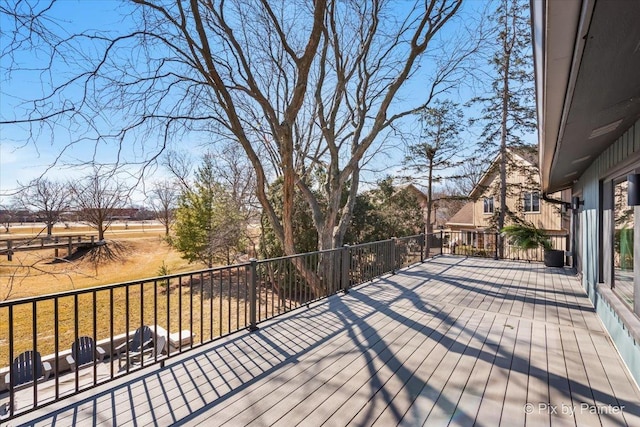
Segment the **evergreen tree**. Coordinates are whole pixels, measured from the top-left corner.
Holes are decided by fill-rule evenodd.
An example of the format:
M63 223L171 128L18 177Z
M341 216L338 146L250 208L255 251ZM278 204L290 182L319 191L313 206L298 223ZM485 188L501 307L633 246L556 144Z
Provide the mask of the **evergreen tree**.
M183 190L176 213L175 235L171 240L172 245L190 262L201 262L211 267L217 262L225 262L230 265L232 253L241 251L245 243L246 231L246 225L239 207L230 194L216 179L216 173L211 155L205 155L202 165L197 169L193 185Z
M317 234L314 228L311 209L299 192L294 196L293 218L294 241L296 253L301 253L312 252L318 250L318 241ZM285 252L281 242L278 238L267 215L263 212L261 219L260 254L262 258L273 258L285 255ZM282 201L283 183L282 178L278 178L270 187L268 196L275 209L276 214L281 218L282 212Z
M460 153L463 144L458 138L460 131L460 125L463 115L457 104L450 101L438 101L431 107L424 109L421 114L422 129L421 136L422 142L407 146L407 154L404 162L405 166L414 172L414 179L426 181L427 197L426 228L427 234L433 233L432 220L434 205L433 191L434 185L443 179L442 172L450 170L461 163L454 158Z
M357 197L353 216L346 234L345 241L351 244L369 242L387 239L391 237L401 237L418 234L424 229L424 218L421 206L416 194L407 188L399 188L393 185L391 176L386 178L378 182L377 188L361 194Z
M505 226L507 187L507 171L510 161L508 148L516 149L526 144L524 136L535 131L535 105L532 52L530 36L531 29L529 19L529 2L524 0L500 0L491 18L495 27L496 49L490 61L493 72L490 91L486 96L473 99L483 106L482 115L472 122L480 122L484 124L479 149L488 160L499 153L499 170L500 182L498 198L500 207L497 213L496 225L499 230Z

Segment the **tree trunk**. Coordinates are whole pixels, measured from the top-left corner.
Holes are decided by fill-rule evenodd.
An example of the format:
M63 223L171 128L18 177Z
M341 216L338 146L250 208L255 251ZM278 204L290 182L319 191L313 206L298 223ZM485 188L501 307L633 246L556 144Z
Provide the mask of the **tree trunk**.
M433 176L433 156L429 156L429 166L427 188L427 210L426 225L425 248L425 252L429 257L430 249L430 243L431 241L430 236L433 231L432 222L432 214L433 202L432 198L433 190L432 192Z
M507 131L510 92L509 91L509 77L511 53L511 49L506 38L506 36L503 42L504 52L504 62L505 60L503 75L502 102L500 144L500 209L498 219L498 233L505 225L507 188L507 184L506 180L507 176ZM504 238L499 234L498 241L498 255L500 259L504 258Z

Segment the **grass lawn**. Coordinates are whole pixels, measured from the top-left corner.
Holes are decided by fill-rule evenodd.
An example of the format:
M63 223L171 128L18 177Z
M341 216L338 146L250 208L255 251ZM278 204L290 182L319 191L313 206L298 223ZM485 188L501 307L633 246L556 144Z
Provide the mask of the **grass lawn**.
M111 315L113 311L113 334L126 332L127 317L131 331L142 323L151 324L156 321L172 332L191 328L198 334L197 341L229 332L244 323L244 300L240 290L242 270L230 275L204 278L195 276L187 280L168 283L159 282L156 288L153 281L130 288L128 295L124 288L81 295L76 302L73 296L58 299L58 318L56 323L54 302L50 300L36 303L37 350L44 355L53 353L57 344L60 350L69 349L74 339L76 324L80 335L94 335L93 312L96 316L96 334L99 340L111 335ZM163 240L163 229L158 227L134 228L112 227L106 236L112 257L97 262L88 256L54 260L52 249L29 252L16 252L11 262L0 258L0 300L30 297L160 276L163 265L171 274L202 269L201 265L189 264ZM33 304L21 304L13 310L14 332L14 357L23 351L33 348ZM8 309L3 307L0 311L0 367L10 364L8 346L9 328ZM90 230L74 229L55 230L54 234L86 233ZM10 235L24 237L24 229L15 228ZM182 321L177 317L182 303ZM74 307L77 303L78 309L77 323ZM153 298L158 299L155 313ZM169 324L167 328L167 313L169 313ZM57 336L54 329L57 323L58 327Z

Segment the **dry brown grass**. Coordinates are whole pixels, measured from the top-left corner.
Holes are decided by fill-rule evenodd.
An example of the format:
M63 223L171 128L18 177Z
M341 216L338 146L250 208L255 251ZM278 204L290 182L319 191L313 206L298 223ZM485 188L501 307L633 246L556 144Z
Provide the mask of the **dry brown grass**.
M110 336L113 315L113 333L117 335L127 330L127 318L130 331L143 324L159 324L174 333L181 329L191 329L198 334L197 341L229 332L244 325L245 314L243 269L231 274L205 278L197 276L179 281L175 278L168 285L160 280L155 286L153 281L130 287L128 298L125 288L84 294L77 297L78 313L78 335L94 336L93 313L96 317L96 336L100 339ZM161 229L143 231L139 230L121 230L107 234L108 245L83 257L73 256L67 260L54 260L52 250L16 253L12 262L0 259L0 297L9 295L10 299L30 297L129 281L158 276L164 264L171 274L201 269L200 265L190 265L161 238ZM56 338L54 326L56 322L54 300L50 299L36 303L37 350L44 355L55 352ZM14 357L21 352L33 348L33 304L22 304L13 309ZM68 349L76 335L75 297L58 298L57 341L60 350ZM8 308L0 309L0 367L10 364L8 344L9 328ZM183 312L181 321L177 314ZM157 306L152 303L157 298Z
M29 252L16 252L11 263L5 258L0 259L0 300L21 298L109 284L156 276L164 262L171 273L193 270L202 267L189 264L164 241L157 229L143 232L139 230L130 230L126 232L108 232L106 236L109 242L108 247L117 252L117 256L96 264L90 257L71 257L71 259L54 259L54 250L44 250ZM67 254L62 249L60 255Z

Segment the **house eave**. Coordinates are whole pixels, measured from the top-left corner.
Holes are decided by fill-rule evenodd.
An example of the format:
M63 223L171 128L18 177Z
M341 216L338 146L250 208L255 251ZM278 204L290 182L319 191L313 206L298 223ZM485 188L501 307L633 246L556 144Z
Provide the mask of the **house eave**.
M531 0L536 87L541 185L544 192L551 193L571 187L595 159L640 117L640 82L637 71L640 67L640 28L637 24L637 18L640 14L640 2L630 1L572 0L557 1L543 0Z

